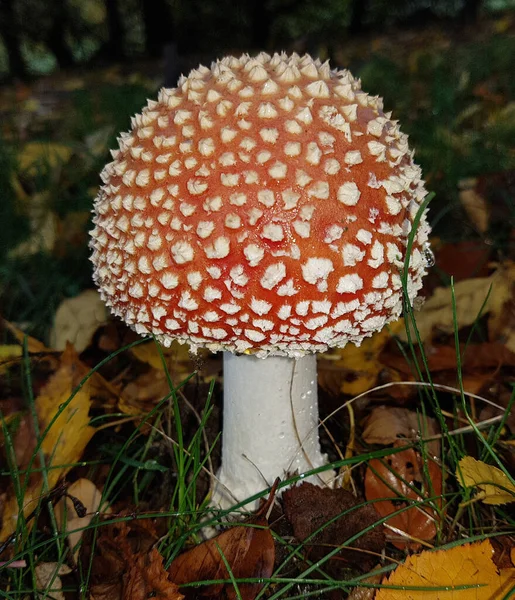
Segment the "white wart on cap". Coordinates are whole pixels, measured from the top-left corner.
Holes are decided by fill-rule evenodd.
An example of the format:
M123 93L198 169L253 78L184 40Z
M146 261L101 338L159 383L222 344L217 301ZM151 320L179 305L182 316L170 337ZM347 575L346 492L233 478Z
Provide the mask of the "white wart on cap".
M153 333L166 346L174 339L215 350L296 356L360 341L401 314L401 271L413 220L426 194L419 167L414 164L406 136L382 109L382 101L361 91L359 82L346 70L338 71L308 56L263 53L255 57L228 57L181 77L177 89L165 89L133 119L131 132L122 134L111 161L102 172L103 185L96 201L92 238L94 277L108 306L139 333ZM424 214L415 237L410 262L408 289L411 302L419 291L426 266L422 250L430 230Z

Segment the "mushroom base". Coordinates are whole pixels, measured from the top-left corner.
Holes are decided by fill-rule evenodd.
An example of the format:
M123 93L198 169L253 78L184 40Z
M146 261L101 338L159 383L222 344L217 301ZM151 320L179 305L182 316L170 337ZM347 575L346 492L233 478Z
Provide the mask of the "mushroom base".
M319 420L318 415L316 355L310 355L297 359L273 356L263 359L248 355L235 355L224 352L224 404L222 462L212 494L212 505L225 509L256 494L272 484L277 477L284 479L327 464L327 456L321 453L318 435ZM329 484L334 478L334 471L329 470L310 476L306 480L319 485ZM245 504L245 510L253 510L259 502L255 501Z

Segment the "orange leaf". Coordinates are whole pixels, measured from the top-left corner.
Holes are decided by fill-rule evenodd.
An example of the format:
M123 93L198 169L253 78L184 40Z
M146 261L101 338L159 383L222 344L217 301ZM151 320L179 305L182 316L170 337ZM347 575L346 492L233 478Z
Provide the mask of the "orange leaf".
M169 576L162 564L163 560L157 549L153 548L148 554L143 553L127 558L130 565L124 579L122 600L145 600L152 597L167 600L181 600L185 597L178 590L178 586L170 580Z
M392 532L391 527L410 537L422 540L432 540L437 532L436 524L438 517L437 513L427 504L410 507L410 501L420 501L426 498L441 494L442 488L442 473L437 464L430 459L427 463L427 471L430 481L427 480L425 471L422 467L422 459L419 454L412 449L408 449L387 457L383 461L376 459L370 460L365 477L365 491L367 500L374 500L382 498L391 498L374 503L375 510L383 517L387 516L405 507L403 512L388 519L385 524L389 526L387 535L395 546L401 549L409 548L415 550L419 548L420 544L399 540L399 535Z
M231 580L231 576L236 579L251 578L267 579L272 575L275 557L275 545L266 520L262 517L257 517L247 524L233 527L214 538L199 545L175 559L169 569L170 578L178 585L192 582L219 579ZM226 598L237 599L237 593L231 584L214 584L206 586L196 593L203 596L219 596L224 590ZM253 600L264 584L258 583L240 583L238 587L242 600ZM230 568L230 574L224 562L224 558Z

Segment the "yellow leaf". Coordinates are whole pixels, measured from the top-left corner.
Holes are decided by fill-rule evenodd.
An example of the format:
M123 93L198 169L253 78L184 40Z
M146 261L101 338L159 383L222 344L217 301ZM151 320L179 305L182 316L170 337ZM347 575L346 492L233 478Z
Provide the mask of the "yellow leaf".
M48 348L41 342L35 338L31 337L26 334L20 329L8 321L4 320L3 324L9 331L14 338L18 341L20 345L27 339L27 348L29 353L48 353L53 352Z
M357 395L370 389L375 385L379 373L385 368L378 359L383 349L393 335L404 329L404 321L400 319L369 338L365 339L359 347L349 344L343 348L324 354L320 358L319 374L320 386L330 390L335 387L331 379L335 377L339 379L339 391L344 394Z
M469 456L467 456L459 461L459 467L456 471L456 476L458 480L463 487L476 487L480 492L482 501L486 504L503 504L515 501L515 486L505 474L503 471L498 468L477 460Z
M426 551L410 557L382 582L385 586L405 586L425 588L420 590L394 589L382 588L378 590L375 600L501 600L515 583L515 569L507 569L499 573L492 559L493 549L489 540L481 542L461 545L454 548L434 552ZM459 586L479 586L461 590L453 589ZM436 587L448 589L436 591Z
M66 163L71 158L73 151L71 147L59 143L43 142L30 142L24 145L18 157L18 169L30 176L36 176L41 167L52 170Z
M44 453L46 467L55 467L47 470L48 490L52 489L59 479L71 469L69 465L79 460L85 447L93 435L95 430L89 426L89 411L91 403L88 382L69 400L80 379L83 368L73 347L69 346L62 355L61 365L51 377L35 401L41 435L51 425L42 442L42 449ZM16 496L12 496L5 502L0 540L3 540L16 530L16 523L20 512ZM42 493L43 484L41 473L32 478L23 499L23 511L25 516L35 509ZM60 411L59 416L54 420L55 415Z
M19 359L22 355L22 347L19 345L0 345L0 373L5 372L8 367L12 365L13 359Z
M149 341L148 343L140 344L131 349L132 354L140 361L146 363L155 369L162 370L163 365L157 345L154 341ZM188 363L188 373L193 370L191 367L192 360L189 353L189 346L186 344L179 344L175 340L169 348L162 347L161 349L169 365L171 358L174 363L183 362Z
M515 263L508 261L499 266L490 277L474 278L461 281L454 285L457 323L460 328L472 325L475 321L487 297L487 301L482 314L490 313L490 320L501 314L504 304L511 298L512 286L515 282ZM454 328L451 287L441 287L435 289L431 298L426 301L421 309L415 316L418 331L423 342L431 339L432 331L436 328L445 333L452 333ZM399 335L403 341L407 341L406 333L401 331ZM412 339L414 339L414 333L412 329Z

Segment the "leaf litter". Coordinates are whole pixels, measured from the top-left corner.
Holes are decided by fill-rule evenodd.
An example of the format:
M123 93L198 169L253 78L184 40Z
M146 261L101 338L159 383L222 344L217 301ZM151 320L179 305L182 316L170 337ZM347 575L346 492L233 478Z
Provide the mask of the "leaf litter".
M2 376L10 375L22 363L24 342L33 361L45 361L45 369L35 387L39 430L44 432L58 411L62 410L41 445L49 470L48 484L43 485L41 473L23 474L33 459L35 432L30 414L17 399L0 405L7 426L12 430L13 457L27 486L23 511L26 518L52 490L63 496L54 508L64 533L81 528L68 542L74 553L68 563L92 561L90 597L103 600L156 597L178 600L183 597L219 597L253 599L263 585L244 582L234 585L233 580L269 578L285 556L284 539L299 551L289 570L292 576L317 560L334 577L345 578L347 574L366 571L378 565L381 555L419 551L433 542L439 530L447 525L441 521L440 502L444 481L440 464L440 431L434 418L415 410L416 387L403 388L403 381L414 382L413 368L399 350L398 340L405 340L403 320L364 342L359 349L352 346L319 357L320 387L339 405L356 394L364 394L364 401L355 404L357 441L346 458L371 446L407 446L401 451L348 470L356 493L340 488L330 490L304 484L289 489L277 500L272 522L259 512L243 524L230 527L215 537L180 554L166 571L160 549L163 519L126 520L105 526L102 521L112 508L99 504L103 477L88 479L71 466L92 453L86 448L96 430L89 424L92 415L108 415L116 410L138 421L171 392L163 360L175 386L195 372L198 386L220 381L220 360L207 355L193 361L185 346L175 345L160 352L154 342L140 344L116 357L98 373L94 372L67 407L66 402L99 359L135 340L133 334L108 321L89 292L64 303L57 312L50 347L24 334L16 324L4 323L17 343L3 346ZM515 265L508 260L481 270L481 277L464 278L455 284L464 390L487 395L494 386L507 388L495 400L504 405L515 363L514 340ZM416 317L433 381L455 387L457 364L450 288L438 286L428 290L429 298ZM461 475L456 472L457 484L474 491L473 497L488 505L512 502L512 484L502 471L468 456L461 461ZM10 537L21 514L12 488L5 484L1 490L2 541ZM58 595L62 569L50 562L40 562L55 580L49 585ZM468 211L482 232L493 207ZM493 566L492 593L511 576ZM141 508L128 510L129 498L113 514L127 519ZM184 584L223 578L227 583L190 588ZM370 588L356 587L351 597L372 599ZM419 598L415 595L388 596L386 587L375 598ZM368 391L384 382L392 385L386 393ZM100 522L98 539L91 547L91 530ZM513 416L508 416L504 426L515 428ZM490 404L488 418L501 414ZM349 424L341 417L338 423L344 433ZM466 598L459 589L446 597ZM142 428L139 435L150 436L152 428ZM402 574L401 567L383 584ZM77 506L84 506L85 516L77 514ZM482 336L468 337L478 327ZM387 526L373 525L385 517ZM477 316L482 308L484 317L478 324ZM474 419L484 418L484 407ZM36 457L31 468L41 468ZM69 518L63 523L63 507ZM509 439L500 440L509 449ZM378 583L378 575L368 582Z

